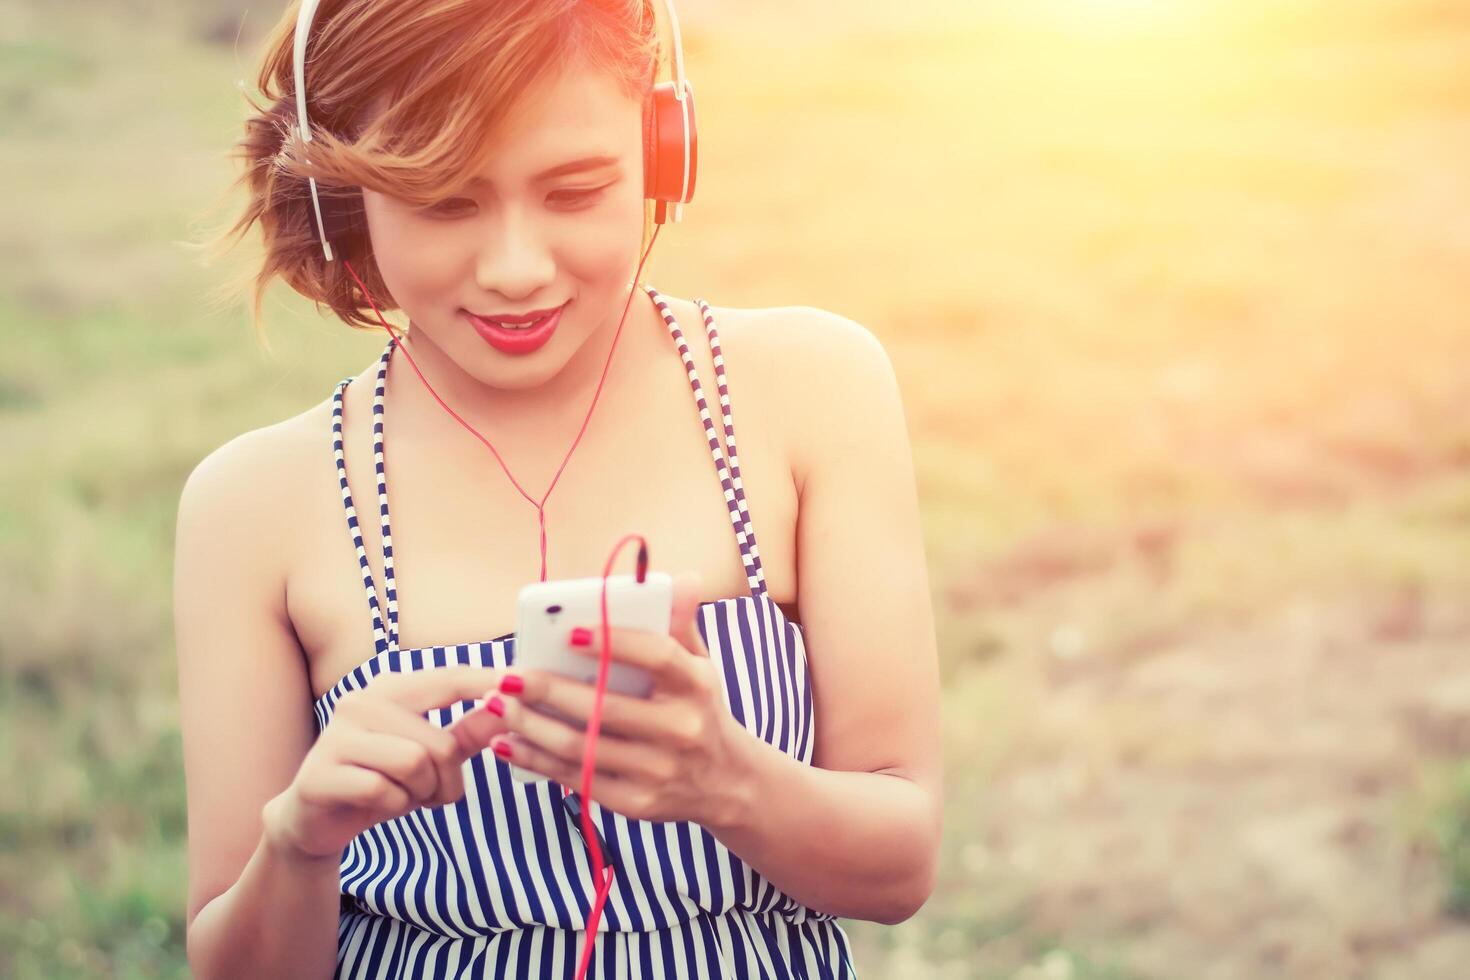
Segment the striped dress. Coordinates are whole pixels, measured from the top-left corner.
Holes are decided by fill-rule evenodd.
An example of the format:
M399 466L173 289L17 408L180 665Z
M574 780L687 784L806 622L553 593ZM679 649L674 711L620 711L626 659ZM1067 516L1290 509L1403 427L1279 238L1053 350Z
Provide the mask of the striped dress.
M351 841L340 858L341 906L337 978L573 978L595 890L591 861L572 808L579 796L554 782L519 783L489 750L465 762L465 796L451 805L423 809L374 825ZM630 820L593 802L588 807L616 873L599 924L587 978L852 978L849 940L836 918L798 903L745 864L696 822ZM667 302L645 284L683 359L745 567L750 593L701 604L697 626L717 666L727 707L748 731L805 764L812 764L814 715L801 626L788 620L768 593L741 480L723 359L711 309L697 299L714 357L728 459L721 447L689 348ZM383 447L385 381L394 343L380 355L373 405L373 436L385 579L382 603L367 559L343 456L343 394L351 379L342 380L333 394L332 441L347 524L359 561L376 646L373 655L341 677L313 706L319 731L329 723L338 699L384 673L468 664L498 669L515 663L515 636L430 648L398 648L398 610ZM478 704L467 701L427 713L430 722L444 728Z

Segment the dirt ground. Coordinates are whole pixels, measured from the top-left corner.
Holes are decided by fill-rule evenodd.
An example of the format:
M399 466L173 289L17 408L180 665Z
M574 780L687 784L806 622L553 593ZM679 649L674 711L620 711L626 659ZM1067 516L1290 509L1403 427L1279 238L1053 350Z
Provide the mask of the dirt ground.
M1446 913L1441 863L1423 829L1424 787L1433 767L1470 757L1470 605L1457 590L1426 587L1410 574L1396 590L1377 584L1312 589L1277 535L1256 524L1249 545L1238 542L1238 529L1146 529L1109 536L1062 530L1039 536L956 582L947 601L971 615L945 624L951 635L979 622L972 665L952 671L946 683L948 836L954 840L941 889L947 920L906 923L907 934L883 949L860 929L867 976L1078 978L1449 978L1470 976L1470 925ZM1262 553L1284 573L1254 585L1227 576L1220 585L1242 608L1180 597L1180 577L1200 577L1190 552L1217 554L1232 547ZM1394 503L1378 507L1383 530L1423 510ZM1131 606L1157 610L1110 634L1103 627ZM1320 519L1320 534L1344 537L1345 515Z
M1030 883L1030 924L1044 931L1065 932L1076 922L1126 945L1128 963L1142 975L1165 977L1455 977L1470 968L1470 928L1441 914L1434 856L1399 833L1394 816L1425 758L1470 750L1470 684L1462 669L1470 628L1443 635L1395 639L1361 629L1361 609L1302 606L1285 608L1267 622L1238 631L1202 636L1127 663L1092 669L1053 669L1049 693L1022 750L1006 763L991 789L981 842L969 857L998 878Z

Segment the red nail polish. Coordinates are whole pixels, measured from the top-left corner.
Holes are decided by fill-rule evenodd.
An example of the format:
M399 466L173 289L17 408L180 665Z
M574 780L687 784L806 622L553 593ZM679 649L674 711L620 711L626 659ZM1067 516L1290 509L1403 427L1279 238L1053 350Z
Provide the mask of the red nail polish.
M498 716L504 717L505 712L505 708L503 700L498 696L492 696L486 705L487 710Z
M499 688L502 692L514 694L521 692L524 688L524 680L520 676L513 674L507 674L503 678Z
M492 748L495 753L502 758L507 759L511 758L513 750L511 745L505 741L497 741L492 744Z
M590 646L592 641L593 636L592 631L584 627L576 627L571 631L570 638L570 644L574 646L583 647Z

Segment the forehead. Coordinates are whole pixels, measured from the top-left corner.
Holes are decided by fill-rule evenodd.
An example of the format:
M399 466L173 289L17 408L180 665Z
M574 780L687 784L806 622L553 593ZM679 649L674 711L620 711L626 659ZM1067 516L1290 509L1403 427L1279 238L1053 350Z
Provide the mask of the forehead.
M526 91L487 137L491 149L489 162L477 177L476 183L513 182L530 178L548 168L579 157L603 154L620 157L641 147L641 103L622 89L616 79L604 72L594 71L575 62Z

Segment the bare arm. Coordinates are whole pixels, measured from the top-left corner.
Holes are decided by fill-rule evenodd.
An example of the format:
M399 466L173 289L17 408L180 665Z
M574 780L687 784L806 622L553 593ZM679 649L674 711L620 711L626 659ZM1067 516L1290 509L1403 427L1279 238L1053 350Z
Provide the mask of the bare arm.
M942 818L938 656L913 462L897 381L883 347L865 327L834 314L814 310L783 338L784 363L799 382L784 389L801 395L786 414L799 437L793 463L801 500L797 533L798 601L808 649L816 719L814 765L806 767L758 738L743 739L743 797L753 803L712 831L724 844L788 895L822 912L892 924L912 916L930 896L936 881Z
M296 859L263 837L264 805L289 785L316 734L306 664L286 614L281 525L287 514L275 504L284 497L269 481L281 472L279 459L269 459L269 430L245 435L213 452L192 473L180 498L175 559L175 621L188 808L189 880L186 943L193 974L203 980L226 977L330 977L335 969L339 907L337 860Z
M286 434L264 430L234 440L202 462L186 484L180 506L175 575L176 628L189 814L190 882L187 921L187 955L197 977L330 978L336 970L339 917L339 859L348 842L368 827L422 807L446 806L463 798L466 773L504 723L490 712L467 710L445 726L436 710L479 699L498 684L504 670L463 665L385 675L339 699L324 732L317 734L308 671L286 611L283 544L296 538L291 516L299 509L300 489L291 483L289 459L272 443Z

